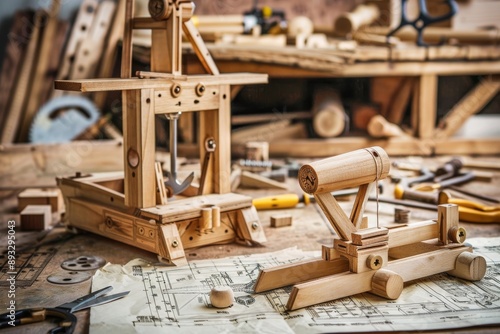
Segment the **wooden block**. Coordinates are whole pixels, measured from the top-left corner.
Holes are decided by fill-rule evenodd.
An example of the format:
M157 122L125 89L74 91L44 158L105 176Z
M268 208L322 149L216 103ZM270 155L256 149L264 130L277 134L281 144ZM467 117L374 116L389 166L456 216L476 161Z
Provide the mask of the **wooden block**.
M270 223L271 221L271 227L275 228L280 227L287 226L291 226L292 224L292 216L288 214L277 214L279 215L275 215L271 216Z
M27 205L21 213L21 231L40 231L44 230L48 228L51 222L51 205Z
M352 233L352 243L356 245L363 245L363 241L366 241L373 238L383 236L387 236L389 230L385 228L369 228L371 229L360 230L356 232Z
M20 212L29 205L50 205L52 212L58 212L63 210L62 198L58 189L47 189L29 188L21 192L18 196L18 211Z

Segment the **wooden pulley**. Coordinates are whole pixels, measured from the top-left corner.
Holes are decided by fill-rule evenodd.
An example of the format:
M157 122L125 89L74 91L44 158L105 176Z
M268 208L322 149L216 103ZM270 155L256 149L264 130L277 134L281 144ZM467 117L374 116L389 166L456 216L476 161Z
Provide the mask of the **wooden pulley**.
M173 9L173 7L172 3L167 0L149 0L148 6L149 12L152 18L155 20L159 21L167 19L171 14Z
M390 161L388 155L381 147L376 146L357 150L307 164L303 165L299 171L298 177L301 188L307 193L312 194L330 192L341 189L355 187L377 181L383 179L388 175L390 168Z

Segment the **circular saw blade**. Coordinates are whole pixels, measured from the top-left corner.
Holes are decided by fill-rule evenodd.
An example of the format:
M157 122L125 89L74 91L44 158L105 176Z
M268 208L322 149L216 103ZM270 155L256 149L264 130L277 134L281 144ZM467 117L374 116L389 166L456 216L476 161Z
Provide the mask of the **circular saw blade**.
M59 97L49 100L46 104L42 106L35 117L30 130L30 134L29 138L31 143L58 143L71 141L86 130L90 126L94 124L99 118L100 113L92 101L85 97L69 95Z

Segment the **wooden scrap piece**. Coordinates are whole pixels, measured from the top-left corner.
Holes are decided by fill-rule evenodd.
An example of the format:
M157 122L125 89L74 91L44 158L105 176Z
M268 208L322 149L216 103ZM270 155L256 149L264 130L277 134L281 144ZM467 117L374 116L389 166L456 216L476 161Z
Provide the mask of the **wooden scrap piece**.
M41 231L46 229L50 227L51 221L51 205L27 205L22 211L20 215L21 223L20 227L21 231Z
M289 214L278 214L276 215L272 215L270 219L270 226L274 228L282 227L287 226L291 226L292 224L292 216Z
M277 189L288 190L288 186L284 183L275 181L271 179L264 176L247 171L242 171L240 177L240 181L239 185L243 187L253 188L270 189Z
M63 206L62 197L59 188L48 188L44 189L34 188L28 188L21 192L17 197L18 201L18 211L20 212L24 210L27 206L32 205L49 205L51 208L51 212L59 212L63 210Z

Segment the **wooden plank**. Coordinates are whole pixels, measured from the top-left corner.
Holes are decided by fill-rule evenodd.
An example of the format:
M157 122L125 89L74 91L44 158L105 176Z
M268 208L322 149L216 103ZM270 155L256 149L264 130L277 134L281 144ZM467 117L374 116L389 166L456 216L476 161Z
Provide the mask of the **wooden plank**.
M25 25L33 16L34 12L29 10L15 12L12 26L7 36L8 40L5 50L0 77L0 108L3 112L0 115L0 130L5 131L4 126L10 110L8 108L10 101L15 94L14 89L18 75L21 70L23 60L31 34L32 29L25 29Z
M449 138L441 140L433 140L434 152L437 155L496 155L500 154L500 138L482 138L478 139L458 138Z
M59 58L61 40L57 43L58 18L61 4L59 0L53 0L51 4L47 19L44 23L43 32L40 37L39 48L35 65L34 72L31 79L32 85L28 92L30 96L25 107L17 138L19 142L25 142L28 138L28 134L35 116L40 107L46 100L51 87L48 83L52 79L49 66L52 60L52 57Z
M27 102L27 98L32 82L32 69L34 68L41 31L42 23L46 14L43 10L38 10L34 15L33 28L27 47L22 67L17 79L14 90L15 92L8 108L9 112L6 119L1 139L1 144L6 144L13 143L16 137L18 129L22 118L22 114Z
M166 206L157 206L141 209L141 216L147 219L154 219L164 224L168 224L173 222L197 218L201 218L201 213L200 209L208 204L220 207L221 215L225 212L251 207L252 205L252 199L251 197L233 193L229 193L225 194L212 194L199 196L171 201Z
M446 139L453 135L466 121L469 117L477 113L497 94L500 89L500 81L498 77L492 78L493 79L488 78L484 79L465 96L440 120L438 128L434 132L434 137L438 139Z
M302 262L298 264L289 264L268 268L262 269L260 273L255 285L255 291L257 293L277 288L283 287L313 279L319 278L327 275L331 275L346 271L349 269L349 263L345 258L341 258L330 261L326 261L322 259L313 259Z
M239 181L239 186L248 188L261 189L275 189L288 190L288 185L285 183L279 182L257 174L247 171L242 171L240 177Z
M3 145L0 148L0 189L18 189L32 187L55 187L57 177L73 175L77 172L83 173L123 170L123 162L122 158L123 150L121 141L111 140L103 140L101 141L75 141L70 143L60 144L35 145L29 144Z
M134 7L134 0L121 0L126 1L124 29L122 45L121 69L121 73L120 77L123 79L126 78L130 78L132 75L132 37L133 29ZM56 83L56 90L57 88L57 81Z
M425 74L420 77L419 84L419 95L414 97L419 100L418 107L418 136L423 139L430 138L433 136L436 123L437 113L437 75L431 74Z
M156 88L161 89L169 89L176 80L160 79L152 79L124 78L120 79L91 79L69 80L57 80L54 88L64 90L86 92L127 90ZM206 75L192 76L185 82L180 82L180 84L189 88L194 88L200 81L205 83L206 85L213 84L221 85L225 84L234 85L267 83L267 74L239 73L229 73L215 76Z

